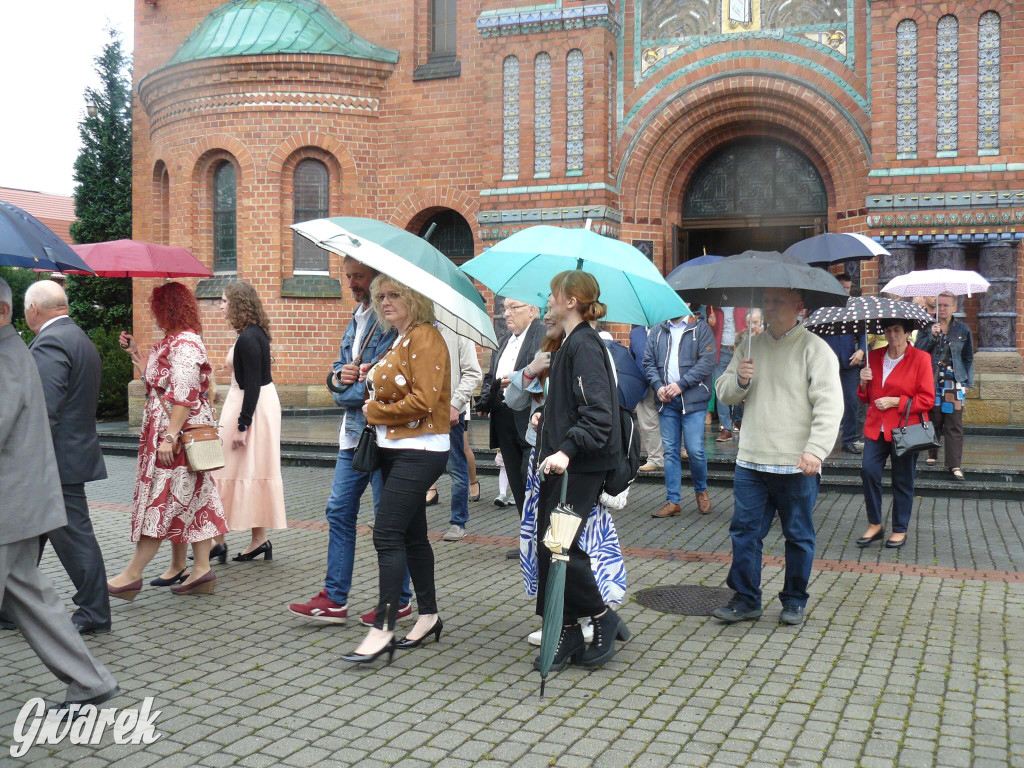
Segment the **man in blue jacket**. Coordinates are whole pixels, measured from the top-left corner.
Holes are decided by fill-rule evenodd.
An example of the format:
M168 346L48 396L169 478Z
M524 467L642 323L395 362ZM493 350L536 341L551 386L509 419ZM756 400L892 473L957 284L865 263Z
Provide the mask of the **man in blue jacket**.
M866 354L866 338L863 334L859 336L852 334L836 334L822 337L838 358L844 403L844 413L841 424L841 450L846 453L861 454L862 450L856 444L860 437L858 429L858 406L857 389L859 385L860 370L863 366ZM843 273L836 278L850 294L852 279L849 274Z
M664 452L664 470L666 489L666 504L651 516L664 519L681 514L681 471L680 442L684 443L687 452L698 511L706 515L712 510L707 489L707 465L704 450L704 429L707 407L711 397L711 380L716 358L714 333L709 325L694 314L654 325L650 330L643 358L644 373L656 394L660 409L659 422Z
M326 508L329 533L325 588L307 603L288 605L292 613L325 623L344 624L348 615L348 597L352 582L357 518L361 497L368 484L372 484L375 514L382 487L382 479L379 470L369 475L352 469L353 455L365 423L362 407L366 398L365 377L368 370L391 346L396 336L394 328L383 329L374 315L369 288L378 272L347 256L344 261L344 269L349 288L358 303L341 342L339 357L333 366L333 396L336 404L345 409L339 433L339 450L331 492ZM404 618L412 614L407 580L397 618ZM361 623L373 625L374 610L360 618Z

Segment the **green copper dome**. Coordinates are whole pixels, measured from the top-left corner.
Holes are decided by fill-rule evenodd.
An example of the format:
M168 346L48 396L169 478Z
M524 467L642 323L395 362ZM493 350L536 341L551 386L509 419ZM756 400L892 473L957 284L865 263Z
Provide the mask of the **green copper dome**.
M371 43L354 33L336 16L316 0L232 0L210 14L188 38L170 61L169 65L217 57L276 54L319 54L343 56L394 64L398 61L398 52Z

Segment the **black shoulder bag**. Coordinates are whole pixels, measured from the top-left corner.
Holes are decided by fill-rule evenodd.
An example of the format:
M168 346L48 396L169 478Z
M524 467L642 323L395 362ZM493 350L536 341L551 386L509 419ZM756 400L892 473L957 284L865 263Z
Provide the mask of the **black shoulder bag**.
M939 442L935 434L934 425L921 413L920 423L908 424L913 398L908 398L900 426L891 432L894 452L897 456L902 456L907 453L930 449L938 446Z

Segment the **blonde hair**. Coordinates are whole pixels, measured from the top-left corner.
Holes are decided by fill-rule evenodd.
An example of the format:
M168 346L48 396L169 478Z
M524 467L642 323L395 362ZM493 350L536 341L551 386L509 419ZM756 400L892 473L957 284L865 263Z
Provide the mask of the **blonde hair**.
M551 293L566 298L573 298L577 300L583 321L590 322L599 320L606 315L607 307L599 301L600 291L599 284L592 274L579 270L567 270L558 274L551 280L550 287Z
M373 310L380 324L384 327L390 328L391 324L384 318L381 308L382 301L378 298L385 284L391 286L404 300L408 307L412 325L423 323L433 323L435 319L434 306L432 301L420 293L384 274L378 274L371 283L370 291Z

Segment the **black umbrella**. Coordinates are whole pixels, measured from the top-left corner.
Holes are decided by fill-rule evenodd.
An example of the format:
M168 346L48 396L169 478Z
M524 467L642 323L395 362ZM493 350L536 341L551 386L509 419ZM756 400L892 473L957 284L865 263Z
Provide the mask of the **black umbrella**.
M824 307L812 313L807 319L805 324L809 330L821 335L856 334L883 334L883 321L896 319L908 321L920 329L928 328L934 321L930 314L922 307L911 302L875 296L850 297L845 307Z
M0 201L0 265L45 270L75 270L90 274L95 273L77 254L52 231L35 218L20 208L9 203Z
M727 257L714 264L677 271L668 278L669 285L675 289L685 301L707 305L756 307L761 305L764 288L788 288L802 291L804 304L808 311L819 307L845 305L848 295L836 278L824 270L810 266L796 258L776 252L747 251L739 255Z
M786 250L785 254L799 259L808 264L817 265L826 265L843 262L869 259L881 255L890 255L887 250L869 237L855 233L825 233L796 243Z

